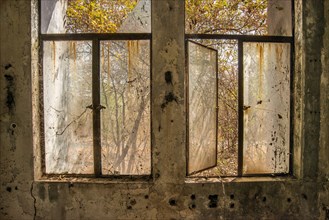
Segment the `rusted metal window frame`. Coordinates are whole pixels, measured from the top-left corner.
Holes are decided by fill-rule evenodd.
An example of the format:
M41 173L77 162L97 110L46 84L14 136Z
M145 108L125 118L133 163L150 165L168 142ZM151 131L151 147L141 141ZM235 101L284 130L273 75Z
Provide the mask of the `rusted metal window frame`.
M278 176L282 176L293 175L293 148L292 150L293 142L293 133L294 127L293 122L294 114L294 96L293 98L294 90L293 86L294 84L294 73L293 75L294 67L294 34L291 36L269 36L247 35L236 35L214 34L185 34L185 41L194 40L198 39L199 40L236 40L238 45L238 165L237 176L220 176L223 177L245 177ZM243 109L244 101L243 92L244 86L243 71L243 43L249 43L247 42L260 43L286 43L290 44L290 113L289 150L289 172L287 173L256 174L243 174L243 133L244 128L243 115ZM186 144L188 153L189 144L188 138ZM186 81L187 85L186 86L188 95L188 81ZM188 124L188 112L187 114L187 126ZM188 111L188 102L187 105L187 113ZM205 176L196 176L199 177L207 177ZM218 117L216 120L218 121ZM293 18L293 12L292 15ZM187 131L188 134L188 128Z
M43 177L52 178L80 177L87 178L108 178L128 180L151 180L153 170L152 153L152 137L150 143L151 166L149 175L102 175L101 148L101 133L100 112L102 107L100 104L100 42L103 41L148 40L150 47L150 70L149 74L150 78L150 104L152 99L152 35L151 33L83 33L45 34L41 32L41 0L38 0L38 6L39 11L38 16L38 33L40 45L39 50L39 75L40 79L43 79L43 45L45 41L88 41L92 42L92 103L91 107L93 111L93 150L94 174L47 174L45 168L45 156L44 115L45 117L43 98L43 80L39 80L39 88L41 92L39 97L40 103L39 107L40 117L40 124L41 136L40 140L41 152L41 171ZM150 130L152 133L152 120L150 120ZM150 116L152 112L152 106L150 106Z

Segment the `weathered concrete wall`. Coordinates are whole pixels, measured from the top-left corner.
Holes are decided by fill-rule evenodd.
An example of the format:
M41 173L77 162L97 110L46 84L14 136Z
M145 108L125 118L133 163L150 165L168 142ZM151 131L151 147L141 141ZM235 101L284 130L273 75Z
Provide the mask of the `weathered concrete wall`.
M324 183L321 191L319 194L319 202L323 207L322 218L329 218L329 161L329 98L329 1L324 1L324 25L323 44L321 51L321 63L322 67L320 83L320 130L319 155L319 159L318 164L319 172L318 181Z
M32 190L33 170L32 132L31 101L31 36L30 32L31 8L31 1L10 1L0 1L0 21L1 29L0 42L1 46L0 77L0 146L0 177L1 187L0 191L1 195L0 216L1 219L27 219L34 215L34 199L31 195Z
M329 135L328 71L329 31L328 16L329 4L327 0L296 0L296 29L296 77L295 81L296 95L295 111L296 121L294 143L296 179L272 178L244 178L232 182L208 181L184 181L185 173L185 135L184 78L184 58L183 1L167 0L153 1L152 27L153 33L152 52L152 103L153 179L148 182L97 180L63 180L33 181L32 107L31 90L37 95L36 87L31 87L31 0L0 0L1 41L0 86L0 144L0 219L114 219L151 218L180 219L185 218L216 219L253 219L257 218L276 219L329 219L328 151ZM164 76L170 72L172 83L167 83ZM38 120L36 112L33 120Z

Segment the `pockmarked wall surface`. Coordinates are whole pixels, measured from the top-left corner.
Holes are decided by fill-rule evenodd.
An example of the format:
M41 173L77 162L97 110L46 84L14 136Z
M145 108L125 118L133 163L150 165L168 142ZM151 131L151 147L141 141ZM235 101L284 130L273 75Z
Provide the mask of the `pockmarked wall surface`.
M42 179L37 172L36 162L40 155L34 147L38 145L39 135L37 126L39 114L35 110L38 104L38 43L35 24L37 13L36 0L0 0L0 45L1 49L0 80L0 219L190 219L253 219L257 218L274 219L329 219L329 53L329 2L325 0L295 0L295 21L294 134L294 177L282 178L248 178L200 180L185 178L186 170L185 146L186 138L184 67L185 63L184 30L178 27L184 27L184 1L166 0L152 0L152 90L151 108L152 132L152 179L147 181L95 179ZM171 83L167 83L165 76L169 71Z

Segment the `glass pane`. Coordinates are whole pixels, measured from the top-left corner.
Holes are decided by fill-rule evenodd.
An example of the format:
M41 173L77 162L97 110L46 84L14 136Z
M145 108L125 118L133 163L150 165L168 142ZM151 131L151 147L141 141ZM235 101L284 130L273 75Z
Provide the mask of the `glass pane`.
M218 126L218 141L217 146L218 150L217 157L217 166L213 168L192 175L197 177L201 176L206 177L217 176L236 176L238 168L237 164L238 154L238 119L237 115L238 109L238 100L237 96L238 86L238 80L237 75L238 71L237 40L225 40L203 39L196 39L195 41L203 45L216 49L218 52Z
M290 44L284 43L244 43L244 121L243 174L276 173L288 173L289 169L289 147L290 117Z
M106 175L145 175L151 173L150 117L150 43L147 39L138 41L101 41L101 104L107 108L101 111L101 117L102 164L102 173Z
M91 42L71 41L45 41L43 49L43 72L44 114L45 148L45 157L46 173L66 173L89 174L93 173L93 158L92 115L92 111L86 107L92 103L91 97L92 91L91 79L92 67Z
M291 16L292 8L292 4L291 0L268 0L268 35L277 36L292 36L292 14Z
M291 0L247 0L249 1L233 0L226 1L222 0L185 0L185 27L186 33L226 34L249 35L271 35L292 36L292 29Z
M131 32L138 33L151 33L151 0L131 0L127 1L117 0L98 0L94 1L76 0L41 0L41 32L45 34L56 33L127 33Z
M216 68L217 62L217 51L189 41L188 46L189 90L189 132L188 167L188 174L192 173L216 166L217 162L217 148L216 144L217 128L217 113L216 109L217 101L217 82L216 78L217 72Z

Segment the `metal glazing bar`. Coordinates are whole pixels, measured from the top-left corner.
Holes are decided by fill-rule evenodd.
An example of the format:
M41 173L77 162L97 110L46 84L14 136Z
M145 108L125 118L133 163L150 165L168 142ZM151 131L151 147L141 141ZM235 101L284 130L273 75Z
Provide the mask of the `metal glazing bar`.
M219 75L218 70L219 72L218 55L218 50L215 50L216 54L216 97L216 128L215 126L216 134L216 167L218 163L218 144L219 126Z
M190 175L189 174L189 170L188 168L189 162L189 57L189 53L188 40L185 40L185 81L185 98L186 116L186 176Z
M39 111L40 111L42 115L40 117L40 129L41 133L43 136L43 138L40 138L41 154L41 170L42 174L45 174L46 172L46 162L45 164L46 159L45 148L46 150L45 141L45 136L44 138L45 132L45 128L44 124L45 120L44 98L43 74L44 74L43 68L44 64L43 64L44 42L42 41L40 41L39 53L40 55L38 59L39 59L39 85L39 95L40 93L39 102Z
M151 33L110 33L106 34L96 33L89 33L85 34L81 33L83 34L41 34L40 36L42 40L61 40L65 41L70 40L76 40L74 41L81 40L85 41L88 40L138 40L151 39Z
M293 165L294 161L294 153L293 149L294 139L293 135L294 133L294 107L295 103L294 90L295 92L294 84L295 80L294 79L294 75L295 67L294 69L295 51L295 46L294 42L295 36L295 1L292 1L291 13L292 17L292 35L293 41L290 46L290 92L290 133L289 138L290 136L289 157L289 173L290 175L294 175L294 169Z
M294 52L295 48L293 43L291 43L290 46L290 132L289 136L290 140L289 145L290 143L289 150L289 174L293 175L293 143L294 137L293 139L294 125L293 121L294 117Z
M111 175L102 175L100 179L99 180L103 181L107 181L120 180L118 181L125 180L135 180L144 181L142 182L148 181L151 179L150 175L115 175L117 176ZM72 174L63 173L59 174L46 174L42 177L49 178L53 178L57 179L60 178L64 181L66 177L67 179L74 178L92 178L95 176L92 174ZM111 177L111 179L105 179L108 178Z
M92 98L93 120L93 145L94 167L94 173L97 178L101 175L101 140L100 135L101 137L100 128L101 127L100 120L100 109L101 111L100 104L100 69L99 65L100 61L100 41L98 40L93 40L92 45Z
M293 42L293 37L281 36L267 36L247 35L231 35L213 34L187 34L185 35L186 39L227 39L238 40L242 40L246 42Z
M244 103L243 94L244 89L243 68L243 41L239 39L238 44L238 176L242 177L243 171L243 134L244 136L243 127L244 127L243 123L244 119L243 114L243 107Z

